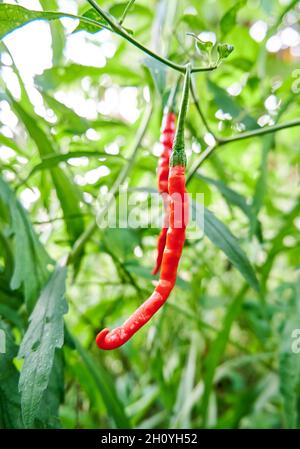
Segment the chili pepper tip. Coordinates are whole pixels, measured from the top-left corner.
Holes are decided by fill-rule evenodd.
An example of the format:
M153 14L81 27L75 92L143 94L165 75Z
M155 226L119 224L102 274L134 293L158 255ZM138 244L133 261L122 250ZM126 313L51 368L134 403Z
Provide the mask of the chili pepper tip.
M106 328L99 332L96 338L96 343L99 348L102 349L106 349L106 347L104 348L104 346L106 346L104 343L106 335L111 331L107 328Z

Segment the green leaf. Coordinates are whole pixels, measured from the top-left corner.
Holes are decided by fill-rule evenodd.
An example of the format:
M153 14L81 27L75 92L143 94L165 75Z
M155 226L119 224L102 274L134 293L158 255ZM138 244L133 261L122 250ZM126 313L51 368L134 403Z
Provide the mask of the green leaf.
M17 349L12 334L11 330L7 324L0 320L0 330L1 334L0 338L5 338L5 350L4 354L0 352L0 428L13 429L22 428L23 424L21 415L20 402L20 395L18 389L19 374L13 363L13 360L16 355Z
M30 10L18 5L0 4L0 40L13 31L35 20L41 19L45 20L50 21L66 17L78 19L88 27L89 26L99 27L98 30L105 25L101 23L98 24L94 21L87 17L78 16L66 13L60 12L56 12L34 11Z
M223 251L229 260L238 270L254 290L259 291L259 285L254 271L246 255L239 245L237 240L226 226L220 221L216 217L212 212L205 208L204 211L204 222L199 221L198 225L202 228L205 235L210 239L213 244ZM193 204L192 208L195 208L195 204Z
M26 153L20 148L18 146L13 140L7 137L2 134L0 134L0 145L3 145L10 148L16 152L17 154L26 155Z
M233 52L234 48L234 46L226 43L219 43L217 46L217 50L219 57L219 59L225 59Z
M209 184L213 185L218 188L220 192L225 198L229 205L234 205L241 209L246 216L250 219L252 218L252 211L251 207L247 202L245 197L232 189L222 182L223 181L213 179L198 173L197 172L196 176Z
M11 32L34 20L40 19L44 19L49 21L64 17L64 13L54 12L32 11L17 5L4 4L0 4L0 39L1 39Z
M164 94L166 85L166 69L165 65L151 57L146 57L143 61L145 65L149 70L151 74L154 81L156 87L161 96Z
M254 129L258 128L256 120L251 116L222 88L210 80L208 80L208 89L212 92L216 105L225 112L228 112L234 119L238 120L246 125L246 129Z
M32 427L38 415L43 395L48 386L53 365L55 352L56 348L61 348L64 340L64 327L63 316L67 311L67 306L64 296L67 271L65 267L57 266L43 290L29 319L30 324L22 340L18 356L24 359L19 382L19 388L21 395L22 416L26 427Z
M17 289L22 285L24 289L25 300L29 311L32 309L41 290L48 277L47 265L52 262L46 251L39 241L31 225L26 212L6 183L0 178L0 197L9 209L10 213L11 225L15 240L14 245L14 269L11 284L12 290Z
M65 37L64 28L61 22L57 21L52 21L50 24L51 35L52 41L52 52L53 54L52 61L54 65L61 63L63 58L63 54L65 43ZM49 9L53 11L58 9L58 5L56 0L40 0L40 3L44 10Z
M242 7L246 5L246 0L243 0L238 2L225 13L220 22L220 26L221 30L223 36L229 33L234 26L235 26L237 17L237 14Z
M86 23L82 21L73 32L74 33L83 30L93 34L98 32L101 31L101 27L107 28L111 28L107 21L101 17L100 16L98 12L93 8L89 8L82 16L83 17L94 20L94 21L98 22L99 25Z
M61 168L58 167L51 169L51 174L58 198L64 214L66 226L72 242L75 241L80 234L82 234L84 227L83 219L80 217L81 211L79 203L80 201L80 193L75 184L71 182L65 173ZM53 147L52 141L51 141L46 133L39 125L35 119L23 109L20 103L11 98L11 102L20 119L21 119L28 133L37 146L41 159L48 156L57 154ZM71 220L67 217L73 216L78 214L78 218Z
M106 159L114 159L109 165L115 164L120 165L124 160L120 156L116 155L112 155L108 154L103 151L83 150L77 150L79 151L74 151L67 153L52 155L44 158L42 162L36 165L30 172L26 178L23 183L27 182L31 176L42 170L52 169L52 168L57 166L59 163L73 159L84 157L92 158L93 157L98 159L101 158L101 163L104 163Z
M59 406L63 400L64 394L64 364L63 349L55 350L55 355L53 364L47 389L46 389L42 398L37 420L36 420L38 424L41 423L39 427L48 428L60 428L59 411Z
M267 187L268 165L268 157L269 153L274 145L274 135L269 135L262 137L262 153L261 162L259 170L259 175L255 186L255 190L251 206L252 210L252 216L250 232L251 237L257 230L258 224L258 215L263 205Z
M300 320L299 316L300 308L300 278L298 278L294 286L291 300L285 307L284 325L280 335L279 358L279 370L280 390L283 401L283 411L285 427L288 428L298 428L298 393L300 385L300 354L293 352L293 344L295 340L295 330L300 329ZM296 338L299 339L299 332L296 333Z
M63 85L69 86L71 83L80 81L85 77L90 77L96 80L98 85L100 75L108 74L118 81L122 84L126 81L126 85L131 84L136 84L141 82L141 76L135 71L129 67L115 62L111 60L102 68L91 66L85 66L74 63L63 66L58 66L45 70L42 75L35 76L35 81L40 88L46 91L52 90Z
M206 28L204 22L200 19L199 15L193 14L185 14L181 17L180 21L181 21L187 24L189 28L199 32L204 29Z

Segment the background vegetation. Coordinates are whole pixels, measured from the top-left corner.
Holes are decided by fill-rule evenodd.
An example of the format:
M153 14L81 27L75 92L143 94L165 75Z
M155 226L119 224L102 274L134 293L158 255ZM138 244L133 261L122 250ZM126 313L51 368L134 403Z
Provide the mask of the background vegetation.
M129 428L278 428L299 426L300 355L292 352L293 332L300 327L299 236L299 127L277 131L276 125L299 122L300 7L297 1L253 0L234 2L222 0L136 0L123 14L128 3L103 0L97 3L123 24L129 36L181 67L190 58L197 67L208 67L210 57L205 46L186 33L196 33L202 40L234 44L234 52L215 70L193 74L196 102L191 98L186 134L188 157L189 191L205 193L205 226L203 238L187 242L181 262L178 283L164 309L124 347L112 352L98 351L93 338L102 327L119 325L147 296L153 287L152 269L158 229L99 229L95 224L98 197L124 183L141 194L141 210L146 192L154 191L161 115L169 89L176 83L179 71L145 54L121 36L98 26L111 27L84 1L0 1L1 66L0 103L0 327L6 337L6 354L0 354L0 427ZM81 20L65 17L69 14L84 16ZM217 61L215 46L210 58Z

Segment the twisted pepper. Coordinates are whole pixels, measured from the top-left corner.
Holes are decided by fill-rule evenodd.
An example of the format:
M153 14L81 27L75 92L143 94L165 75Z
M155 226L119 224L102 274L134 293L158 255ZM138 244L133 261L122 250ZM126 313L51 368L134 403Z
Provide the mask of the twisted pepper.
M184 148L184 122L187 110L190 80L191 67L189 63L186 68L185 80L180 111L177 129L172 154L170 160L170 169L169 174L168 187L170 198L170 221L169 228L167 232L166 245L163 254L160 277L159 281L152 295L119 327L111 331L108 329L104 329L96 336L96 342L99 348L109 350L119 347L129 340L143 325L145 325L166 301L176 282L177 270L181 255L185 239L186 228L188 217L188 197L185 187L185 174L186 158Z

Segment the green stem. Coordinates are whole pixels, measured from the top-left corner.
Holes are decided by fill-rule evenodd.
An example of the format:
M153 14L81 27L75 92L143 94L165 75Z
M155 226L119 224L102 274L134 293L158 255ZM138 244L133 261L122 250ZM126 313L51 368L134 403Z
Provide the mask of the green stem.
M186 166L186 157L184 149L185 145L184 139L184 135L185 121L188 105L190 87L191 73L191 65L189 62L186 66L186 70L181 103L179 113L178 122L174 141L172 154L170 160L170 166L175 166L179 165Z
M137 133L136 138L133 144L133 149L131 155L126 165L120 173L113 185L110 191L110 195L114 196L118 195L119 187L123 184L127 177L134 164L137 153L145 134L149 124L152 113L152 105L153 104L149 103L145 112L143 120ZM74 244L71 250L67 259L67 264L73 263L81 252L84 247L93 235L97 228L97 223L100 223L103 219L109 208L111 203L110 202L101 210L101 215L97 217L97 221L93 221L90 225L79 237Z
M193 80L191 80L191 87L190 85L191 93L193 98L194 104L199 115L207 131L214 137L216 141L220 141L219 140L214 133L210 127L202 110L198 99L196 93L195 88L193 82Z
M296 126L300 126L300 119L296 119L296 120L278 125L270 126L247 132L234 136L227 138L221 139L219 138L217 142L214 146L207 148L202 154L194 167L189 174L187 178L186 185L190 182L193 176L208 157L220 147L228 144L234 142L251 138L268 134L276 132Z
M300 124L300 119L296 119L296 120L277 125L256 129L251 131L242 133L236 136L231 137L223 139L218 139L220 140L219 145L221 146L226 144L229 143L254 137L268 134L292 127L299 126Z
M135 1L136 0L130 0L127 4L121 18L119 22L120 25L122 25L131 7Z
M172 61L157 54L144 46L139 42L132 36L116 21L114 17L105 12L94 0L87 0L94 9L98 12L101 17L105 19L110 26L113 31L124 38L145 53L164 64L181 73L185 73L186 69L184 65L177 64ZM191 69L191 73L198 72L205 72L215 70L217 67L217 65L206 67L195 67Z

